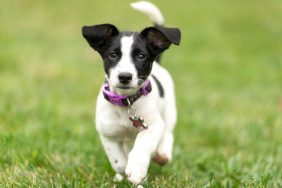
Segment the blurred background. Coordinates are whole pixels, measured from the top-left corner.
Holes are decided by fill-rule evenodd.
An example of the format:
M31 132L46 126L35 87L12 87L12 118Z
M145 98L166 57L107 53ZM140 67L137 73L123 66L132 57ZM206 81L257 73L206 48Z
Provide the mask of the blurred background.
M173 162L163 169L152 163L148 181L144 187L268 187L282 186L282 45L282 2L277 0L264 1L260 0L229 0L181 0L177 1L161 0L152 0L164 13L166 26L181 28L182 38L180 47L172 46L163 56L162 63L170 72L175 80L178 108L178 123L175 133L176 137ZM101 58L88 45L81 35L81 26L103 23L112 23L122 30L130 30L139 31L152 24L148 18L130 8L128 0L120 1L84 0L86 1L64 0L0 0L0 187L23 186L111 187L116 184L112 181L113 173L102 148L94 124L94 117L96 98L99 89L104 80L104 75ZM124 187L130 186L126 181L118 185Z

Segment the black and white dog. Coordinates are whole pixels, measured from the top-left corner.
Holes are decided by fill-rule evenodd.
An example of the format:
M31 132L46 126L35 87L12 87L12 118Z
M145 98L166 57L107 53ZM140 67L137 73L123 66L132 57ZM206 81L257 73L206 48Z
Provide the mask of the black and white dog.
M106 79L98 97L96 112L96 128L100 135L101 140L110 162L113 168L116 172L115 180L120 181L123 179L123 175L126 175L129 181L136 185L141 183L146 176L151 159L161 165L165 164L172 159L173 141L173 130L175 126L177 113L176 109L174 88L173 81L169 73L158 62L161 53L167 49L172 44L179 45L181 34L179 29L162 27L164 21L160 11L156 6L149 2L142 1L135 3L131 3L133 8L147 15L154 22L155 26L146 28L140 32L120 32L114 25L108 24L89 26L82 27L82 34L92 48L100 54L103 60Z

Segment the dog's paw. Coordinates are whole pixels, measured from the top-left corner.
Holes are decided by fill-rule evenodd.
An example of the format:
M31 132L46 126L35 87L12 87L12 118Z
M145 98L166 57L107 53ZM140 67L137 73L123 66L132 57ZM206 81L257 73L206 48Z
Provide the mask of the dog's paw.
M125 172L127 176L128 182L129 180L132 184L137 185L141 184L142 182L145 178L147 173L146 169L145 169L141 166L136 165L132 165L127 167Z
M115 181L113 182L118 182L118 183L122 181L123 180L123 176L121 174L117 173L116 173L113 179Z

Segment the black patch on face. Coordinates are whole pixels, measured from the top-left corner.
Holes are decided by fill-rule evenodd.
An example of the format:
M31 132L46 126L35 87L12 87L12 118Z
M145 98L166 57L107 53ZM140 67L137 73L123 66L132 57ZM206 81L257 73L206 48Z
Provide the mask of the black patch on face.
M137 71L137 74L138 78L145 81L150 74L152 69L152 65L154 61L158 54L159 53L154 53L154 51L152 50L147 42L143 36L139 33L135 33L134 36L134 41L132 46L132 50L131 54L133 62Z
M111 68L115 67L121 58L122 55L121 50L121 46L120 42L121 34L119 34L119 35L113 38L109 41L108 41L106 46L104 46L103 50L99 52L103 60L104 69L107 75L110 76L109 72Z

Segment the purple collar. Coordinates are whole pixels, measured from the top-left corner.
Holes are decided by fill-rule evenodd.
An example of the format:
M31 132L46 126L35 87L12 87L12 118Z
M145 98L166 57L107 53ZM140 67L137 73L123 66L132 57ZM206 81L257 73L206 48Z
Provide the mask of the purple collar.
M110 102L110 103L123 107L129 106L128 101L129 101L131 105L142 96L144 96L148 95L151 91L152 89L150 80L147 80L142 88L139 89L136 94L129 96L125 96L116 94L110 91L108 82L104 83L102 91L103 91L104 98Z

